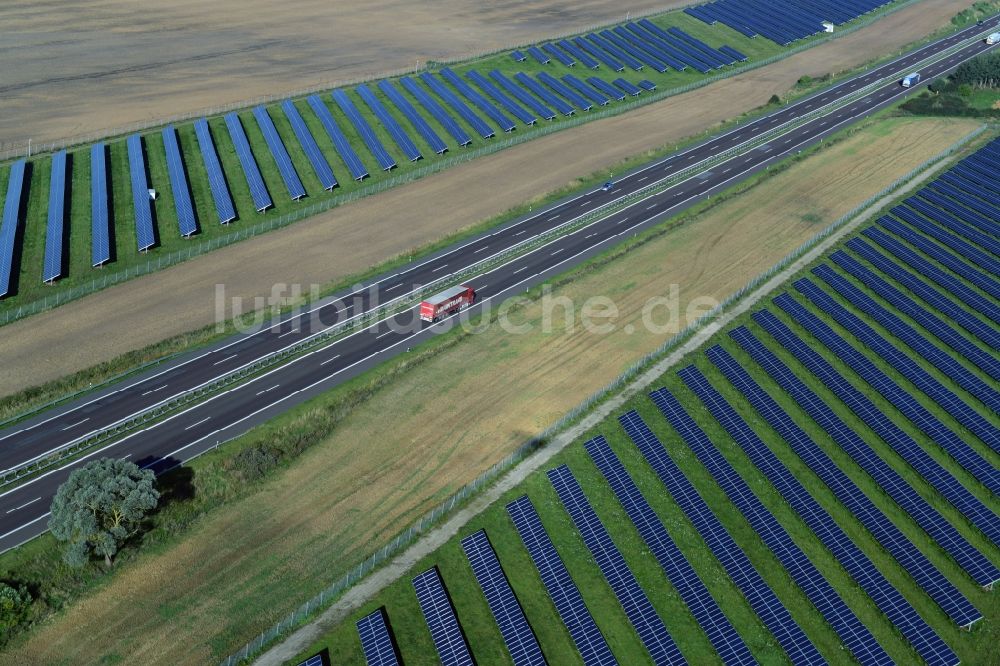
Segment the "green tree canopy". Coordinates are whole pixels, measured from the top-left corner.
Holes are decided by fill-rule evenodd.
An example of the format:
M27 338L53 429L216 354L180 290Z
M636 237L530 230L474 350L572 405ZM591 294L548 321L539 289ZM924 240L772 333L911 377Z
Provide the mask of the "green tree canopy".
M5 583L0 583L0 636L6 636L13 629L26 619L32 600L28 591L23 587L15 588Z
M121 545L139 530L143 520L157 505L160 495L154 487L155 473L124 460L107 458L94 461L73 472L68 479L58 490L52 504L49 528L55 538L68 544L63 558L72 566L83 566L92 555L103 557L106 565L110 568Z
M994 51L975 58L960 65L956 70L952 78L956 84L966 84L978 88L995 88L1000 87L1000 52Z

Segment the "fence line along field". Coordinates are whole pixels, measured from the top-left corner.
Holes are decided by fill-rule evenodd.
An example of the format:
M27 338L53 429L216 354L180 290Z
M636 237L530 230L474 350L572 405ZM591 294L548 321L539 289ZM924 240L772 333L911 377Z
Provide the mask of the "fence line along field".
M462 486L670 336L648 332L639 321L643 303L675 283L679 285L682 314L676 325L684 326L683 307L697 296L724 298L845 212L975 128L971 121L890 119L825 149L681 226L596 269L585 271L553 293L579 304L594 293L612 297L623 315L612 335L584 333L578 318L573 331L565 330L560 312L554 318L560 325L549 335L540 330L541 305L536 303L516 313L517 320L536 325L529 335L510 335L497 328L463 340L393 382L343 420L335 432L252 496L212 513L178 544L119 571L109 585L44 625L10 655L22 660L42 663L71 645L82 660L96 661L126 654L155 663L221 658L342 573L457 488ZM457 425L446 433L422 427L427 414L441 414ZM456 374L455 365L474 352L477 363ZM391 422L375 415L395 413Z
M255 296L267 297L275 283L324 284L364 271L390 257L408 252L570 184L582 174L614 166L619 161L697 134L733 116L766 103L771 94L784 95L804 73L813 76L849 69L945 26L955 10L950 0L925 0L848 36L818 46L771 65L614 117L549 135L385 193L328 212L282 230L232 246L165 271L129 282L4 327L0 352L10 362L0 377L0 394L8 394L114 359L125 349L138 349L213 323L215 284L226 283L228 293L252 303ZM55 357L44 352L66 336L74 340L73 352ZM209 187L191 175L195 199L210 202ZM230 186L250 201L245 183L236 178ZM182 146L195 138L180 126ZM435 215L412 215L414 209L436 210ZM217 233L218 225L205 225L206 234ZM508 178L514 171L524 178ZM449 207L437 205L447 198ZM34 272L25 279L38 280Z
M579 663L582 644L570 639L581 610L563 616L552 588L574 587L619 663L647 663L654 646L634 609L644 603L664 624L656 635L675 645L688 663L722 663L725 649L745 649L761 664L788 664L787 656L813 650L827 663L847 663L851 655L911 664L991 663L1000 613L992 587L1000 578L1000 524L992 508L1000 443L995 365L984 354L1000 333L1000 311L993 302L979 312L970 305L997 288L995 222L958 208L961 224L927 207L935 222L907 218L933 196L938 180L909 197L889 215L863 225L652 383L650 395L637 395L509 491L396 581L302 653L303 657L328 648L332 664L363 661L356 620L380 609L385 615L405 664L437 653L430 629L445 622L418 607L415 577L435 567L454 607L463 640L478 663L509 663L513 648L472 564L467 539L483 530L548 663ZM521 524L527 503L570 575L545 582ZM999 139L963 161L996 180ZM759 577L752 587L736 588L735 579L751 566ZM759 592L766 586L774 598L752 609L748 592ZM793 621L806 638L780 637ZM949 312L956 318L943 326L929 319ZM947 326L961 327L963 343L946 334ZM710 640L728 630L736 637L724 644ZM728 559L735 547L748 558L741 564ZM949 267L936 272L920 266L933 260ZM911 336L903 313L920 322ZM978 207L975 186L964 184ZM719 548L723 533L732 545ZM698 584L709 592L696 599Z

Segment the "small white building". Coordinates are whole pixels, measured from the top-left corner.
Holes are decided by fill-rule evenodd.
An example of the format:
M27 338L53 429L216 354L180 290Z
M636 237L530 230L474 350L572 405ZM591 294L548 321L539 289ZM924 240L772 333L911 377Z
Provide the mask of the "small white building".
M824 32L829 33L833 33L834 31L835 25L831 22L823 22L822 25L824 29Z

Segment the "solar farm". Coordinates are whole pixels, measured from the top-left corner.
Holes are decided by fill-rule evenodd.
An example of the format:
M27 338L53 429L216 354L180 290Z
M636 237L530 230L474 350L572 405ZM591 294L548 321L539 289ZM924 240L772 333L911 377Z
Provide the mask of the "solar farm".
M267 215L285 215L385 178L460 156L464 149L485 146L511 133L523 134L690 82L779 53L788 45L760 32L732 28L731 12L714 11L729 21L711 19L706 5L697 16L674 12L433 71L426 71L214 117L19 161L0 168L0 192L4 197L4 215L0 232L0 308L14 308L62 289L90 283L109 273L145 264L200 239L224 239L233 224L247 226ZM858 2L836 13L846 23L886 2ZM802 12L796 41L824 32L823 26Z
M510 491L309 650L328 649L331 663L422 663L434 654L445 664L783 663L984 663L1000 613L994 586L1000 579L1000 518L996 510L1000 448L1000 262L1000 140L995 138L856 230L655 382L649 394L637 396Z

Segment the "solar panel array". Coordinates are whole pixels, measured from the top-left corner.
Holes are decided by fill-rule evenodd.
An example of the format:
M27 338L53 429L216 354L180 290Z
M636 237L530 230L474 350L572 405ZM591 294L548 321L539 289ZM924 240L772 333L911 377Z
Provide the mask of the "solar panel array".
M423 157L414 142L368 86L361 84L354 89L376 116L383 126L388 132L397 146L410 161L415 161Z
M757 315L754 319L787 348L867 425L964 516L996 545L1000 545L1000 520L983 502L970 492L912 438L883 413L865 394L854 387L823 356L804 353L802 346L788 344L782 330L773 324L772 318ZM826 324L786 293L775 298L774 303L787 313L822 343L828 346L844 342ZM869 365L866 359L852 355L843 361L857 372L859 362Z
M1000 488L1000 479L992 467L985 461L949 428L872 362L834 333L827 335L824 331L824 343L921 430L982 483L995 492ZM896 361L905 375L912 374L912 379L920 389L932 396L937 396L945 404L957 408L957 403L965 404L957 398L940 397L939 393L953 395L923 370L906 363L900 363L897 351L883 338L877 335L862 321L838 304L827 294L810 281L804 279L796 282L796 287L813 302L836 319L848 324L876 352Z
M686 663L669 633L619 551L590 505L579 484L567 466L563 465L546 472L549 479L605 579L624 610L626 615L655 664L682 664Z
M383 80L378 83L378 87L393 103L402 113L423 138L435 153L441 154L447 151L447 145L423 117L404 96L387 80Z
M471 143L472 139L456 120L429 94L414 81L408 77L401 77L400 82L403 86L423 107L433 117L448 131L461 147ZM487 126L487 135L483 138L488 138L494 134Z
M465 121L485 140L495 135L495 131L473 111L453 92L436 77L427 71L420 75L421 80ZM402 79L405 85L407 78Z
M324 190L332 190L338 184L330 166L294 103L290 100L284 100L281 105L285 116L289 122L302 150L309 160L315 174Z
M356 626L365 658L368 666L396 666L401 662L388 627L384 606L358 620Z
M787 45L795 41L824 31L823 23L827 21L837 24L843 24L891 2L891 0L786 0L779 5L753 0L716 0L706 4L685 8L686 13L710 25L720 22L749 37L760 35L782 45Z
M295 200L302 198L306 195L304 188L281 138L276 129L266 108L262 105L253 108L253 114L262 133L291 198Z
M790 472L696 367L689 366L680 371L679 375L688 387L694 392L753 463L767 478L858 585L863 589L927 664L941 666L953 666L958 663L958 658L929 625L920 617L909 603L885 578L868 558Z
M455 612L436 567L432 568L414 577L412 581L420 608L429 629L442 666L471 666L474 662L458 622Z
M261 213L273 205L272 200L261 175L239 116L234 112L225 115L224 119L231 139L244 173L256 210Z
M536 116L529 112L508 96L505 92L501 90L490 80L485 77L477 71L473 70L466 73L466 77L484 91L495 101L516 117L523 123L530 125L534 124L537 120ZM550 111L547 119L551 119L555 117Z
M15 246L20 220L22 193L25 177L26 161L18 160L11 165L8 177L7 191L4 201L3 217L0 221L0 297L8 295L11 287L12 268Z
M234 220L236 216L231 194L222 168L217 153L208 123L204 117L193 123L203 161L206 170L215 208L221 224L226 224Z
M109 233L110 235L109 221L108 176L106 166L106 146L102 143L96 143L91 148L91 218L92 240L92 266L97 267L111 260Z
M659 563L671 584L689 609L715 649L724 664L756 664L746 645L721 610L691 565L669 535L661 522L602 435L585 443L586 450L604 477L645 543Z
M326 662L323 651L308 658L296 666L325 666Z
M502 113L481 94L470 86L449 68L443 68L439 75L453 86L464 97L484 113L505 132L509 132L516 128L515 123Z
M360 136L370 152L383 170L387 171L396 167L397 163L384 147L373 129L359 111L345 91L341 90L336 90L331 93L331 97L351 123Z
M767 422L789 445L795 453L827 486L837 498L917 583L958 626L967 627L983 618L981 614L943 575L835 463L791 418L731 355L721 347L717 345L707 350L706 355ZM792 475L786 470L780 474L787 481ZM772 465L777 461L776 457L771 460Z
M151 205L142 140L140 134L134 134L127 138L127 144L135 224L136 241L139 252L146 251L155 244L155 236L153 227Z
M517 666L538 666L546 663L536 638L512 589L484 530L480 530L462 539L461 544L479 586L482 591L513 662Z
M764 345L744 326L731 331L730 335L807 414L828 433L833 441L843 450L945 551L980 585L987 586L1000 579L1000 570L976 549L896 471L881 458L871 446L852 429L782 361ZM818 354L795 336L786 326L767 311L754 314L756 322L766 317L771 327L781 330L785 345L795 349L798 354L813 356Z
M336 151L345 164L355 180L360 181L367 177L369 173L340 127L334 118L329 109L318 95L312 95L307 98L307 102L323 126L334 145Z
M180 233L182 237L187 237L197 232L197 225L191 198L191 194L176 132L172 125L168 125L161 132L166 153L168 172Z
M525 495L507 505L506 509L541 578L544 586L583 661L586 666L610 666L617 663L606 642L584 602L577 587L553 544L529 498Z
M705 434L671 393L664 388L650 393L651 399L701 463L708 471L793 579L838 635L843 643L859 663L874 666L894 663L868 630L791 538L787 531L774 517L730 464L719 452Z
M63 244L65 213L65 201L67 166L66 151L62 150L53 155L51 161L48 213L43 270L43 282L47 283L55 280L61 276L63 259Z
M548 120L553 120L556 116L554 112L509 79L502 73L498 70L492 70L489 74L490 78L499 83L502 87L519 101L532 109L538 116ZM554 96L548 94L549 99Z
M815 647L791 616L787 610L691 483L666 452L660 442L634 409L618 417L618 421L667 489L673 499L693 524L716 558L747 600L753 610L775 637L793 663L799 666L826 663Z

